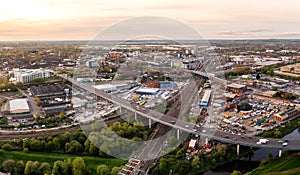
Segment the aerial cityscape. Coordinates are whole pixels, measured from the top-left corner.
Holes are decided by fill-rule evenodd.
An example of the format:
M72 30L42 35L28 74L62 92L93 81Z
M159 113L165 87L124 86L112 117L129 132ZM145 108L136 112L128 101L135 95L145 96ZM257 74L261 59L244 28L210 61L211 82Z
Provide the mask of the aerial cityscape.
M270 2L233 0L226 2L219 0L186 2L179 0L161 2L156 1L141 3L137 0L121 1L116 0L60 1L11 0L1 4L0 31L0 175L131 175L255 175L300 174L300 43L299 2L294 0Z

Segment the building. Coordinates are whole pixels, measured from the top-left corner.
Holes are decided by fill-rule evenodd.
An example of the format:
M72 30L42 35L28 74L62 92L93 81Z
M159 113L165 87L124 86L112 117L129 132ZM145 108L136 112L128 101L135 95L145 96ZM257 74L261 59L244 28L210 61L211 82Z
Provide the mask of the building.
M31 111L26 99L13 99L15 100L10 100L9 102L2 106L2 114L9 120L15 122L19 122L23 123L34 120L34 118Z
M15 100L10 100L9 103L9 108L10 114L14 114L29 113L30 111L30 109L26 99L13 99Z
M131 84L129 83L127 84L102 84L93 86L95 87L95 88L103 91L107 93L111 93L112 94L125 91L129 90L131 88Z
M191 139L189 143L188 149L192 151L193 151L196 145L197 140L193 139Z
M70 88L62 84L56 84L52 85L48 85L36 86L31 86L30 89L32 95L36 97L42 97L55 96L59 96L67 94L70 94Z
M227 85L227 88L228 90L238 94L241 94L247 91L247 89L246 85L242 85L234 83Z
M23 83L28 83L32 80L37 78L41 78L43 79L48 78L54 75L54 71L49 69L41 69L43 68L37 69L22 69L16 68L11 71L8 73L12 76L10 77L16 80L15 81Z
M274 115L274 118L279 121L285 121L294 117L298 116L300 113L300 111L298 109L294 108L290 109L285 110L287 111L282 111Z
M95 68L99 67L99 65L97 61L95 60L88 60L90 61L86 61L86 66L89 68Z
M71 100L72 96L71 90L67 85L61 84L57 84L53 85L33 86L30 87L30 90L33 96L39 100L38 104L46 116L59 114L59 113L64 111L70 108L72 108Z
M175 90L176 88L177 87L175 82L165 81L160 81L160 89L163 90Z
M154 95L158 93L159 92L159 88L140 88L136 90L135 89L135 93L139 94L140 95Z

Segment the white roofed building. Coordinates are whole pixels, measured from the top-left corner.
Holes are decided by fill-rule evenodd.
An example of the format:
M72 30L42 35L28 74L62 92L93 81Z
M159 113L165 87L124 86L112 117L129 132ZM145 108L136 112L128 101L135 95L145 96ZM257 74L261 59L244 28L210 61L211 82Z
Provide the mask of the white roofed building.
M13 114L28 113L30 112L30 109L26 99L13 99L15 100L11 100L9 101L9 105L10 113Z

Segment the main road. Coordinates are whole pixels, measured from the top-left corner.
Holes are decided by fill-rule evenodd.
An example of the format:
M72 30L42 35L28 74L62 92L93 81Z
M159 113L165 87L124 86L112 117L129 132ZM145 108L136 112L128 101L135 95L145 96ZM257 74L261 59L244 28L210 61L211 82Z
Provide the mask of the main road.
M289 140L288 146L283 147L281 142L280 144L278 139L267 139L270 141L266 144L257 144L258 137L249 138L244 136L222 132L215 128L206 128L186 121L180 120L174 118L153 110L142 108L138 110L127 101L121 98L110 95L101 90L97 89L92 86L88 84L84 84L77 81L72 78L67 78L72 84L85 90L90 93L100 97L124 108L130 111L132 111L142 116L165 125L190 133L211 139L220 141L226 143L236 144L246 146L254 147L277 148L288 150L300 150L300 139L294 140ZM224 82L224 80L214 77L214 80L220 82ZM207 76L210 78L213 76ZM193 72L196 73L201 73L199 72Z

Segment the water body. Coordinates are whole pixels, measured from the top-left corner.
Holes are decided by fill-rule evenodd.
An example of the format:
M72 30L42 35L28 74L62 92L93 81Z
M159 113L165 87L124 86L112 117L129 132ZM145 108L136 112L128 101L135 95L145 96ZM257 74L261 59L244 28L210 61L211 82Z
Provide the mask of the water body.
M253 170L254 168L258 167L261 160L266 159L268 153L270 152L273 154L273 158L274 157L278 155L279 150L274 148L273 149L267 148L262 148L255 151L254 150L254 154L251 158L250 162L248 157L243 157L238 160L231 162L225 164L217 167L214 169L209 170L199 175L230 175L234 170L238 170L242 172L243 173ZM285 139L291 139L300 138L300 129L297 128L292 132L284 137L282 138Z

